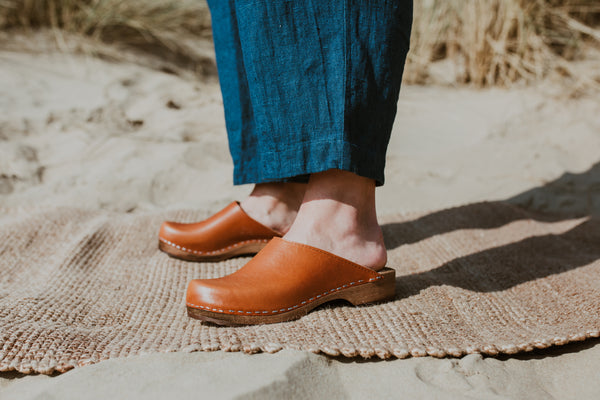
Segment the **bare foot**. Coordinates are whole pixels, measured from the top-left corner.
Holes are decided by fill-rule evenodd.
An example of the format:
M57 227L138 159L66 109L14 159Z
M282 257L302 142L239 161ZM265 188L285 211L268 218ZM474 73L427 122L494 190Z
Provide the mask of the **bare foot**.
M289 183L269 183L257 184L248 198L241 202L242 209L252 218L266 226L280 233L285 234L289 229L296 217L299 208L302 202L307 185L300 183Z
M376 270L382 269L387 261L387 254L384 243L382 231L377 221L375 206L375 181L349 172L338 170L330 170L320 173L311 175L302 203L295 219L284 239L305 244L319 248L347 259L363 266Z

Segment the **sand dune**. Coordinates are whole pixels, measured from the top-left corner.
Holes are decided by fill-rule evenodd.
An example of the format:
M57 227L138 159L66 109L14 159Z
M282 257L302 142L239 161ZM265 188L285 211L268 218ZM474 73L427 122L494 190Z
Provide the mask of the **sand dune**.
M128 62L114 63L80 55L66 55L54 51L30 52L0 50L0 107L0 207L64 205L126 212L186 208L215 210L249 192L249 187L233 187L219 88L214 80L198 81ZM431 87L403 87L388 157L386 185L378 191L379 214L438 209L485 200L507 199L530 209L581 215L600 214L600 95L571 100L561 97L558 87L546 85L530 88L480 90ZM398 397L423 398L598 398L600 388L595 379L600 349L597 340L541 353L500 360L473 355L460 359L414 359L377 362L335 359L309 354L284 351L276 354L247 355L226 353L158 354L123 360L112 360L54 377L0 374L0 397L9 399L50 398L165 398L189 398L207 394L217 398L280 398L291 393L301 398L327 397L338 398Z

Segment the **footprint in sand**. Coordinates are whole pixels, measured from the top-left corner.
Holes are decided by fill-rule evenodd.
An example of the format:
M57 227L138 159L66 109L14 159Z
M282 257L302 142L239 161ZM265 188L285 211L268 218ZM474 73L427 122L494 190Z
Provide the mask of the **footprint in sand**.
M39 185L43 180L43 174L44 168L39 163L36 149L31 146L12 142L4 143L0 147L0 195L5 195L10 194L17 190L23 190L32 186Z

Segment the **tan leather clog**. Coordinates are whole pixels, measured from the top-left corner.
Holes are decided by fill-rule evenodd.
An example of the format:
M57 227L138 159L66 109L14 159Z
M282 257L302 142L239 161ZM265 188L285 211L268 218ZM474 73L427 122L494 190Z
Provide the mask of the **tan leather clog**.
M238 202L234 202L214 215L203 221L195 223L179 223L167 221L162 224L159 234L159 249L173 257L190 261L218 261L241 255L254 254L261 250L272 238L281 236L281 234L263 225L246 214Z
M264 324L293 320L299 318L318 306L328 301L342 299L356 305L393 299L395 295L395 270L387 268L377 272L317 248L289 241L279 238L273 238L257 255L238 271L224 277L215 279L196 279L189 282L186 298L187 310L190 317L223 325Z

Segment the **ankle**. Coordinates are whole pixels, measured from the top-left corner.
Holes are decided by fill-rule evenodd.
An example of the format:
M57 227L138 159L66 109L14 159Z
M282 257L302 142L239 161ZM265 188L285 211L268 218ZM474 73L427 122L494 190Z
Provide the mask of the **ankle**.
M289 240L304 243L328 251L359 264L376 270L380 269L387 263L387 254L384 243L382 231L377 221L375 206L375 182L344 171L331 170L311 176L304 199L294 222L285 238Z
M268 183L256 184L252 192L250 193L249 198L262 198L265 202L273 205L280 204L284 204L290 209L298 210L302 202L306 189L306 184L287 182L275 182L273 183Z
M320 173L311 175L309 183L300 210L303 218L317 218L317 220L329 220L334 223L336 227L342 231L359 232L369 232L371 236L382 231L377 222L375 195L375 181L346 171L336 170L330 170Z
M251 193L241 204L242 209L252 218L273 229L283 234L288 231L295 218L302 201L306 184L288 183L266 183L256 185Z
M345 171L333 169L311 175L303 201L303 203L321 199L328 199L352 206L358 210L365 212L368 211L375 211L375 182L371 179L359 176L353 173Z
M317 200L303 204L300 209L292 226L284 237L287 240L298 242L322 249L366 267L377 270L385 266L387 262L387 253L384 242L382 230L374 214L363 215L352 207L329 200Z

